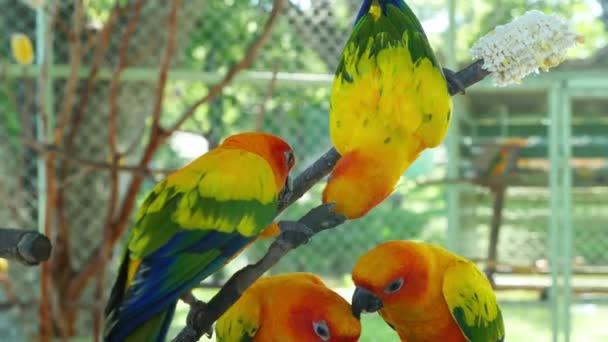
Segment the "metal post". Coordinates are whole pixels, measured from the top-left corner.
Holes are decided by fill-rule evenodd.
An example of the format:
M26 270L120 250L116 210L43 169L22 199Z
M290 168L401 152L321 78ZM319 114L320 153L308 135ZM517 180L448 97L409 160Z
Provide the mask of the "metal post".
M559 342L560 319L559 313L560 267L559 243L560 225L560 219L558 213L561 211L559 197L559 186L560 158L558 149L559 143L559 130L560 94L560 84L550 86L548 96L548 106L550 122L549 129L549 146L548 151L550 163L549 176L549 202L550 206L549 227L549 256L551 268L551 286L549 294L552 335L552 342Z
M38 8L36 14L36 29L35 33L36 51L36 63L38 67L39 75L38 74L39 86L43 83L42 81L43 77L41 71L45 56L45 34L46 22L45 13L43 8ZM37 201L38 206L37 221L38 230L44 233L44 219L46 203L46 187L44 162L42 158L38 156L37 161L37 186L38 190ZM45 109L41 108L44 102L38 97L38 103L39 107L37 107L38 112L36 116L36 136L39 141L43 141L46 134L44 131L42 116L40 112Z
M571 321L570 317L571 297L572 240L572 205L571 201L572 177L571 152L571 124L572 106L569 94L565 87L562 93L560 110L561 108L562 132L562 143L561 145L563 157L562 162L563 171L561 180L562 186L562 209L561 214L562 230L561 234L562 238L561 248L563 261L564 305L563 303L562 314L564 341L569 342L571 333Z
M571 271L572 241L572 206L571 199L572 173L570 161L571 157L570 139L571 135L571 102L563 82L550 88L549 99L550 124L549 129L549 156L551 164L549 178L551 214L549 232L552 286L550 295L551 303L551 316L554 342L562 341L566 342L570 340Z
M500 130L501 138L504 140L508 138L509 134L509 117L508 108L506 107L502 107L499 112L500 118L499 116L500 124Z
M448 158L447 165L447 179L457 179L460 175L460 156L459 145L460 135L459 128L460 124L459 120L461 109L457 96L453 100L453 111L452 120L446 141ZM447 206L447 246L450 250L458 252L460 214L460 200L459 187L457 184L447 185L447 192L446 196ZM455 52L456 32L455 12L456 10L456 0L448 0L449 26L449 30L447 36L448 49L447 54L448 58L447 63L450 68L456 66Z

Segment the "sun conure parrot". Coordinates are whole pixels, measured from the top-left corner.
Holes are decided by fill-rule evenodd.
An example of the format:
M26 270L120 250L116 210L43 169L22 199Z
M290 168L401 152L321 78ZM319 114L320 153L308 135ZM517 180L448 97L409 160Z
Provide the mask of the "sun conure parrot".
M244 292L241 298L218 320L215 328L218 342L241 342L245 341L272 342L296 341L301 342L353 342L358 340L361 330L360 321L353 316L351 305L339 295L328 288L324 284L317 276L309 273L291 273L259 279Z
M225 264L258 236L272 221L277 211L279 195L287 181L288 174L295 161L292 149L285 141L273 135L262 133L244 133L230 136L220 145L169 176L155 186L138 211L118 275L106 308L106 322L104 334L105 341L164 341L178 299Z
M379 310L381 317L399 334L401 341L414 342L430 341L453 342L494 342L503 341L505 334L501 312L494 293L488 281L473 263L440 247L429 244L409 241L389 241L378 246L365 253L355 264L352 275L356 288L352 301L353 311L357 317L362 312L374 312Z
M391 194L401 175L425 148L438 146L443 140L449 125L451 113L451 100L446 79L418 19L403 0L364 0L340 60L333 83L330 106L330 134L334 146L341 156L332 173L323 194L323 203L335 202L337 212L351 219L361 217ZM458 83L453 77L448 79Z

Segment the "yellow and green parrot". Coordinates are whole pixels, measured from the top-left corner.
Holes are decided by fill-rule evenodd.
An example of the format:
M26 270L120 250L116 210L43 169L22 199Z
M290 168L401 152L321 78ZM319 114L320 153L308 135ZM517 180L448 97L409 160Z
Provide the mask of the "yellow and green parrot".
M353 316L351 306L342 297L325 286L321 279L311 273L290 273L260 279L244 292L241 298L218 320L215 328L218 342L284 342L288 341L309 342L353 342L357 341L361 332L361 328L359 320Z
M410 241L390 241L379 245L364 254L355 264L352 275L356 288L352 301L353 312L357 317L362 312L379 312L381 316L398 334L402 341L413 342L439 341L446 342L495 342L504 341L505 333L501 311L490 283L472 262L440 247L429 244Z
M164 341L178 300L183 295L220 268L256 238L271 223L277 211L279 196L288 180L288 174L295 162L293 151L287 143L278 137L264 133L243 133L229 137L220 145L169 176L155 186L138 211L135 225L130 235L127 248L119 272L106 308L106 321L104 336L105 341Z
M447 82L419 21L403 0L364 0L344 50L335 75L330 99L330 134L334 146L341 156L332 173L323 194L323 203L335 202L337 212L351 219L361 217L391 194L400 177L424 149L437 146L443 141L450 123L451 109L451 99L448 87L461 85L449 72Z

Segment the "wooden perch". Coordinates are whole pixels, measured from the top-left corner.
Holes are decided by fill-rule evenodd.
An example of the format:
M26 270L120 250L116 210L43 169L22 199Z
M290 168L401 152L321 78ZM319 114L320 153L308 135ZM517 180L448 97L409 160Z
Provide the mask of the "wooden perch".
M36 231L32 230L11 229L7 228L0 228L0 257L18 261L26 265L36 265L49 259L52 247L49 239L44 235Z

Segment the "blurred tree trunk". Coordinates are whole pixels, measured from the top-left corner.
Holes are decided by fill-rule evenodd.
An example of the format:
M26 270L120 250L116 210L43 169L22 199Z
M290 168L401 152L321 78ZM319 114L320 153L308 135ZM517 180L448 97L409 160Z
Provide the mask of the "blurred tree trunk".
M496 271L498 260L498 248L500 228L502 224L503 212L505 196L507 187L504 185L500 185L491 189L491 192L494 197L493 204L492 218L490 226L490 232L487 257L487 264L484 271L488 279L493 287L495 284L494 279L494 275Z

